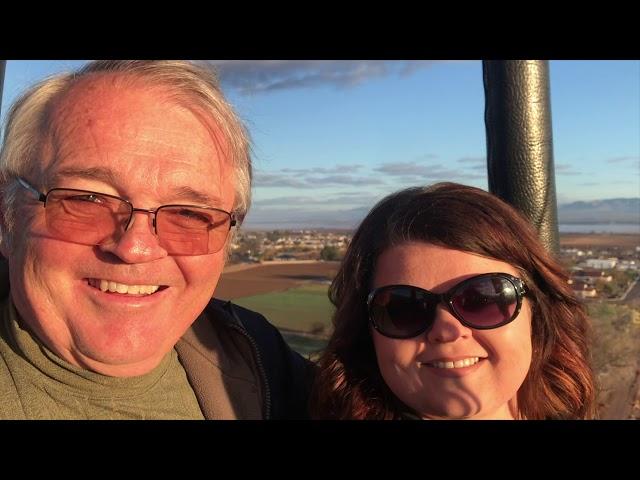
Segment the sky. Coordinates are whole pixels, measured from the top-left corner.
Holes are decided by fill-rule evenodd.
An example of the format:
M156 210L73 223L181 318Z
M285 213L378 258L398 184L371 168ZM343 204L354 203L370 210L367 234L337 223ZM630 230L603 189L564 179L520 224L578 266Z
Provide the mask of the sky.
M225 95L247 126L253 141L254 180L253 205L244 225L257 228L308 226L349 227L380 199L397 189L443 181L452 181L487 188L482 61L241 61L212 61L217 66ZM640 197L640 61L549 61L554 162L558 204L580 201ZM28 86L49 75L76 68L85 61L16 61L7 61L2 102L2 119L11 103Z

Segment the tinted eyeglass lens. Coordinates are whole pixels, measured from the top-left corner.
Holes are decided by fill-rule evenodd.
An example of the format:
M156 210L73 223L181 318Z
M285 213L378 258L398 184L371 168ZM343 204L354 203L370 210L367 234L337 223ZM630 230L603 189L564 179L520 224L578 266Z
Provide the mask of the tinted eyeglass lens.
M191 207L187 208L171 206L159 209L157 217L157 229L161 244L169 253L187 255L199 255L218 252L224 244L230 228L230 216L224 212L220 211Z
M482 328L495 326L511 319L517 306L517 295L515 287L512 282L505 278L497 276L481 278L462 286L453 294L452 299L453 308L468 324Z
M125 231L126 224L130 216L132 206L123 200L90 192L58 189L49 192L45 203L47 225L51 233L61 239L88 245L101 245L117 242ZM156 217L156 229L160 244L169 254L180 255L200 255L218 252L223 247L230 229L231 218L226 212L203 208L178 206L168 206L159 208Z
M113 198L100 196L89 192L83 192L59 190L53 190L48 194L45 206L47 226L53 234L62 239L89 245L109 243L116 240L124 229L124 224L130 215L130 208L128 204Z
M370 304L370 314L377 327L383 334L394 337L403 338L413 337L426 329L433 321L438 299L428 293L405 287L395 287L388 289L382 289L375 295Z

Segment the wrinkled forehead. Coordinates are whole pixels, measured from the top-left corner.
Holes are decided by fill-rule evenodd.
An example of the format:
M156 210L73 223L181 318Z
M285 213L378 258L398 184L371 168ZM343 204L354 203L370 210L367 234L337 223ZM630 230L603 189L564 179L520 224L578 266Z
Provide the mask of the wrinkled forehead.
M202 193L219 199L226 204L226 199L234 196L229 184L233 182L233 167L224 136L210 114L190 102L185 95L180 96L164 85L146 85L139 79L98 76L82 80L74 85L52 104L40 156L40 161L34 176L46 187L62 186L67 177L84 175L118 189L153 189L165 196L172 196L166 192L184 191L188 186ZM91 172L100 174L91 176Z
M92 147L92 143L98 143L95 132L99 132L101 138L126 144L145 136L160 136L168 147L186 142L197 142L214 146L217 159L227 162L231 160L229 144L223 130L211 113L190 93L180 91L176 88L132 75L115 73L103 74L90 74L79 80L52 102L43 130L44 140L40 158L46 168L50 162L70 154L69 150ZM180 115L186 119L196 119L203 128L167 128L167 120L162 114L163 109L171 109L172 115ZM94 136L88 139L83 137Z

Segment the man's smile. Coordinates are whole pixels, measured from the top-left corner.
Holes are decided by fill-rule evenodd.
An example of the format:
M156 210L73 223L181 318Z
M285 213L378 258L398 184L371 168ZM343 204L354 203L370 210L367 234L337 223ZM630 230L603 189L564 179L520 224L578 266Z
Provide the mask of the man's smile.
M111 280L93 278L89 278L88 281L89 285L104 292L108 292L132 295L149 295L153 294L161 288L165 288L167 286L138 284L127 284L118 282Z

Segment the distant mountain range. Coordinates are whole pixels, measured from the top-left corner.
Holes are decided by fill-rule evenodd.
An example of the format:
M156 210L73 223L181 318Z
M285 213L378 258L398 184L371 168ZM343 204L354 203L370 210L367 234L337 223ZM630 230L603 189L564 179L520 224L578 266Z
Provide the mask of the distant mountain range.
M618 224L624 223L629 224L640 224L640 198L616 198L614 199L609 199L590 201L581 201L560 205L558 207L558 218L560 224L605 224L609 223Z
M291 209L284 213L280 210L258 209L249 213L246 225L249 229L275 229L279 228L290 229L306 228L317 229L325 228L352 229L358 225L373 206L333 211L308 211ZM559 205L558 209L559 225L593 224L627 224L640 225L640 198L617 198L611 199L588 201L581 201Z

